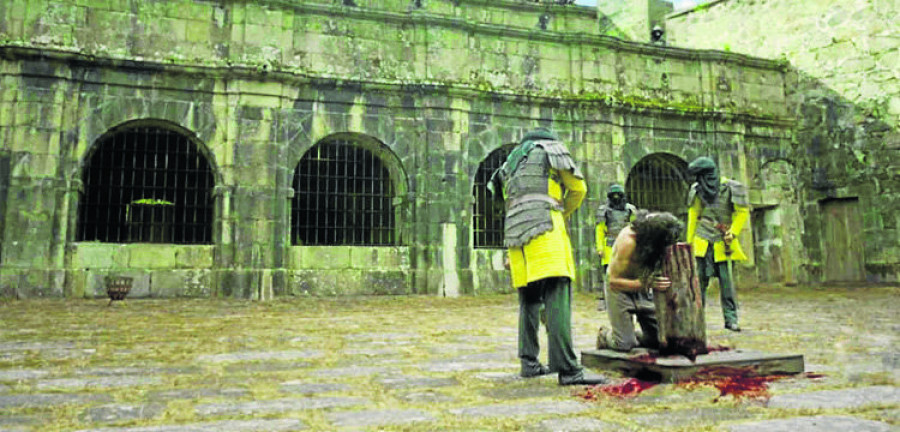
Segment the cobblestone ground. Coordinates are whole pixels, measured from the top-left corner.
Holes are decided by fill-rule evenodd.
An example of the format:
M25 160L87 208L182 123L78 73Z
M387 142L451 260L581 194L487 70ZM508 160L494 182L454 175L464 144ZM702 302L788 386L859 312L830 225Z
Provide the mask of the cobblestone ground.
M281 299L268 303L222 300L132 300L107 307L104 300L47 300L7 301L0 306L0 431L292 431L296 430L587 431L647 430L802 431L886 431L900 428L900 392L898 388L900 287L819 287L754 290L740 293L743 333L725 333L718 305L713 301L707 310L710 344L781 353L804 353L808 371L825 377L797 376L772 383L768 398L719 398L715 388L659 385L631 398L604 396L588 402L576 394L586 389L557 387L555 376L524 380L517 377L516 341L517 303L514 295L454 299L412 297L320 299ZM609 324L590 293L578 293L573 324L577 351L593 347L596 326Z

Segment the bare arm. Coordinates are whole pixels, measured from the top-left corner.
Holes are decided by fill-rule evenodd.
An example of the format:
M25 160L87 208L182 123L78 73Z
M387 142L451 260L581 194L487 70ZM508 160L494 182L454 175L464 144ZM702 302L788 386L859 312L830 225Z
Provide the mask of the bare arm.
M644 286L641 280L628 277L629 266L634 265L631 260L636 248L636 241L629 226L621 231L613 247L608 270L609 282L609 288L614 291L627 292L638 292L643 290ZM653 282L652 287L658 291L666 291L671 285L671 281L665 277L656 277Z

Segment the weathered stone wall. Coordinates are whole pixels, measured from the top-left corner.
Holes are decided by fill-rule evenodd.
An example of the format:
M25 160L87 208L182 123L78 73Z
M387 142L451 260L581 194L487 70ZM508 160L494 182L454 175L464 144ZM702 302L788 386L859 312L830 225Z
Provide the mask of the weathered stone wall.
M597 263L593 251L593 211L608 183L624 181L630 167L648 153L667 152L688 159L703 153L717 153L728 173L744 180L753 171L746 149L752 139L782 140L791 126L784 104L784 73L776 63L725 53L705 53L622 42L596 35L596 12L590 8L515 1L425 1L422 8L400 0L345 7L326 1L193 2L93 1L9 1L0 6L0 149L10 162L0 276L0 290L7 296L97 295L100 275L113 271L137 275L146 295L214 295L256 298L277 295L329 295L343 293L410 293L455 295L509 290L502 251L472 249L472 183L479 165L494 149L518 141L526 131L540 125L553 127L567 142L589 180L589 198L570 224L582 288L597 285ZM200 148L215 172L215 222L212 246L98 244L74 241L83 163L99 137L113 128L140 119L183 132ZM339 134L364 138L380 150L398 188L399 245L390 247L291 246L288 239L293 172L304 153L321 139ZM537 24L548 14L547 31ZM196 257L187 265L179 257Z
M788 146L774 152L775 146L758 155L764 163L781 159L789 161L798 177L798 200L803 220L802 243L808 256L802 263L802 271L812 280L831 279L826 268L829 254L848 245L865 258L865 278L871 281L895 281L900 279L900 166L900 38L900 4L891 0L818 1L726 0L668 16L669 44L688 48L725 50L789 62L792 68L787 77L785 90L791 115L797 118L797 127ZM823 209L827 202L836 199L856 199L862 220L862 233L852 233L861 240L852 242L829 240ZM759 184L755 188L763 191L769 185Z

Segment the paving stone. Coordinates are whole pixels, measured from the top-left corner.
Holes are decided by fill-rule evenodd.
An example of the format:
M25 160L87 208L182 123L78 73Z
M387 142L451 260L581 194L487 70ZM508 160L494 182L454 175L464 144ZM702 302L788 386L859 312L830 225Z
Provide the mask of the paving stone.
M398 395L399 398L410 403L419 404L428 404L454 402L457 398L441 393L433 391L426 391L412 392L400 395Z
M476 370L489 370L510 369L514 365L510 362L453 362L442 361L438 362L433 362L419 366L420 369L431 372L460 372Z
M146 419L156 417L164 411L165 405L158 403L149 403L151 404L131 405L115 405L117 404L104 405L90 408L82 414L82 420L88 422L110 422L123 420Z
M544 420L535 425L525 428L529 432L593 432L620 431L624 429L621 425L614 424L591 418L567 418L563 419L556 419Z
M900 403L900 388L891 386L874 386L869 387L801 393L794 394L776 395L769 399L767 406L771 408L806 409L831 409L854 408L876 404L893 404Z
M225 371L230 374L241 373L279 372L286 371L290 371L300 369L307 369L311 364L307 362L253 362L251 363L233 363L225 366Z
M9 386L8 386L4 384L0 384L0 393L5 393L9 392L10 389Z
M729 427L729 432L792 432L805 431L828 432L887 432L896 430L890 424L851 417L835 416L815 416L813 417L801 417L786 419L771 420L733 425Z
M392 341L408 339L416 339L420 338L420 335L416 333L362 333L360 334L353 334L347 335L343 338L349 341Z
M43 350L40 352L40 356L45 359L58 360L73 359L86 358L96 354L96 349L53 349L49 350Z
M29 425L36 423L40 420L31 416L18 416L2 415L0 418L0 431L11 431L26 430L30 429Z
M453 414L465 417L513 417L544 414L570 414L591 409L590 405L573 401L561 401L559 402L543 402L537 403L515 404L484 405L482 406L454 409L448 411Z
M311 372L312 375L322 377L335 377L358 376L381 375L397 372L395 368L380 367L349 367L325 369L319 369Z
M9 341L7 342L0 342L0 351L39 351L53 349L73 349L76 347L75 343L68 341Z
M458 385L459 383L456 379L452 378L415 377L405 376L401 376L397 377L391 377L379 379L378 382L388 389L418 388L427 387L431 388Z
M493 352L476 353L463 355L444 360L444 362L457 362L461 363L480 362L493 362L518 361L515 351L491 351Z
M633 417L635 421L647 427L662 428L677 428L682 426L695 425L699 423L706 424L717 424L721 422L748 419L757 416L744 407L738 406L739 407L707 408L699 408L669 411L650 414L637 415Z
M76 370L73 375L82 376L111 376L134 375L142 375L175 374L196 374L202 371L199 367L149 367L145 368L133 367L111 367L109 368L96 368Z
M140 427L109 428L95 429L85 429L76 432L275 432L304 430L307 426L299 419L259 419L257 420L232 420L213 422L176 425L171 425Z
M326 414L326 418L335 425L339 427L358 427L373 426L396 425L429 421L433 421L437 418L430 413L418 410L370 410L368 411L359 411L337 412Z
M385 356L398 354L398 351L396 349L386 348L362 348L358 349L347 349L342 351L343 354L349 356Z
M561 386L549 386L541 384L536 386L516 387L504 387L488 389L482 392L485 396L496 399L510 400L532 398L545 398L563 396L571 393L571 389Z
M0 380L5 382L14 381L32 380L44 377L50 375L50 371L39 369L0 369Z
M161 391L150 393L147 399L154 400L192 399L211 398L217 398L221 397L228 398L238 398L246 396L250 394L248 390L237 388L231 388L227 389L184 389Z
M309 350L291 350L287 351L253 351L237 352L218 354L202 355L197 357L197 362L204 363L216 363L279 360L285 361L290 360L306 359L323 356L321 352Z
M93 394L9 394L7 395L0 395L0 409L27 407L39 407L72 403L101 402L109 402L113 399L109 395Z
M245 415L316 409L354 406L370 403L367 399L355 397L324 397L320 398L307 398L264 400L235 403L218 403L197 405L196 410L197 414L202 416L215 415L224 415L241 414Z
M297 381L289 381L281 384L280 388L282 392L301 394L315 394L349 390L354 387L350 385L341 383L313 383Z
M110 376L108 377L72 378L63 378L42 380L35 382L35 388L40 389L75 389L98 388L112 388L151 385L159 384L163 382L162 378L157 376Z

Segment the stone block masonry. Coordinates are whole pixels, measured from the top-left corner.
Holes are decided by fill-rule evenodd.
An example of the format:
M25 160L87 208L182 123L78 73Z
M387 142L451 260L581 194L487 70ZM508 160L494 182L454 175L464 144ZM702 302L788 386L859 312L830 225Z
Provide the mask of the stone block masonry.
M598 33L596 9L516 0L447 2L357 1L355 7L314 0L200 3L189 1L127 3L95 1L16 2L0 4L0 195L4 216L0 233L0 294L7 297L102 296L102 277L111 273L133 274L140 283L135 296L268 298L274 295L406 294L461 295L509 291L500 249L474 249L474 176L487 156L538 126L550 126L564 138L588 178L589 194L570 229L579 265L578 286L584 289L598 285L599 263L592 259L593 213L609 183L625 183L632 168L649 154L668 153L684 160L711 153L725 163L725 173L751 185L758 170L747 143L762 137L777 150L789 144L793 124L782 90L788 77L779 63L736 54L661 47L609 38ZM91 184L86 167L106 137L137 128L160 128L188 141L207 163L212 181L207 190L211 239L198 244L115 243L86 238L78 232L85 216ZM365 149L383 165L391 193L381 214L393 220L387 244L304 245L298 239L298 210L294 180L301 162L320 143L336 138ZM195 223L192 215L177 223Z

